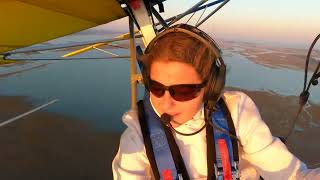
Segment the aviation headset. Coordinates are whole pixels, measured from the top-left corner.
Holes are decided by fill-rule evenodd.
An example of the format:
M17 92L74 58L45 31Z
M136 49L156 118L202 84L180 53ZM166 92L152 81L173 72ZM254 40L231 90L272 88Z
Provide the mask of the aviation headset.
M226 72L226 66L221 56L221 50L212 38L204 32L197 28L193 26L186 24L179 24L171 27L165 30L158 35L150 42L145 50L145 54L148 54L151 50L156 44L159 39L169 33L174 33L178 32L187 34L192 37L198 40L207 46L210 51L215 55L216 59L212 59L212 64L211 69L207 77L207 81L206 90L204 96L204 101L210 101L214 104L219 100L220 96L225 84ZM148 89L148 83L147 81L148 75L145 69L143 67L142 73L146 89Z

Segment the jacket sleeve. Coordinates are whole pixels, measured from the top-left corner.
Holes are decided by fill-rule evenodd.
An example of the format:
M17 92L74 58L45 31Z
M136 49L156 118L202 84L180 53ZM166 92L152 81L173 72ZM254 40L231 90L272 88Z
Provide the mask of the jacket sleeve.
M113 179L118 180L122 180L130 179L134 180L151 179L151 171L149 162L145 154L145 149L138 120L134 114L136 112L128 112L123 116L123 120L125 124L127 124L128 127L124 132L121 137L118 151L112 163Z
M307 176L308 170L303 162L293 155L279 139L272 136L270 130L261 118L257 108L253 101L245 94L241 93L238 103L238 107L236 109L237 113L237 117L238 132L242 147L243 151L242 157L255 167L255 168L264 179L297 179L298 177Z

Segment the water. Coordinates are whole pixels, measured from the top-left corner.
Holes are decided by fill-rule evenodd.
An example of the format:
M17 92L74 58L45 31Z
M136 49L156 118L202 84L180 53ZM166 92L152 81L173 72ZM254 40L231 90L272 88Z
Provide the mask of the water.
M278 94L287 96L291 95L298 96L301 92L303 88L304 72L300 71L283 68L272 68L256 64L245 57L241 55L232 53L234 54L225 57L226 64L228 65L227 85L244 89L250 90L269 91L273 91ZM320 104L320 89L317 85L316 87L311 86L310 91L311 96L309 100L315 103ZM308 73L309 79L312 75L312 73Z
M47 64L45 66L20 73L7 77L0 78L0 95L10 95L27 96L34 105L39 105L56 98L60 100L59 102L46 108L47 111L54 112L78 118L95 126L98 130L110 132L121 132L125 126L121 122L121 117L124 112L130 108L130 83L129 78L130 65L128 59L118 59L114 60L84 60L72 61L68 60L62 61L39 61L19 66L5 67L0 67L0 75L34 67L43 64ZM273 91L282 95L298 95L302 89L303 75L302 71L291 70L283 68L271 68L253 63L243 56L233 53L229 54L224 58L228 67L228 72L226 85L251 90ZM46 58L64 54L67 51L57 51L48 53L36 54L32 56L38 58ZM320 103L320 95L318 87L312 87L311 98L313 102ZM96 51L91 51L77 57L102 57L107 55ZM127 50L120 49L112 52L120 54L130 54ZM142 87L140 87L139 94L142 95Z

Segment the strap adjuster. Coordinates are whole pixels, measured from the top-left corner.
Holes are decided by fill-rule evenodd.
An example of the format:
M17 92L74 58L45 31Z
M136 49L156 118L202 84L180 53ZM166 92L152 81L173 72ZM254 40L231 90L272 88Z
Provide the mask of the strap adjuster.
M239 166L239 161L234 161L232 164L231 169L232 175L232 179L236 179L236 180L240 179Z
M232 179L234 180L238 180L240 179L239 170L239 161L234 161L231 166ZM218 162L214 164L214 169L216 177L217 180L223 180L223 170L222 163L221 163Z

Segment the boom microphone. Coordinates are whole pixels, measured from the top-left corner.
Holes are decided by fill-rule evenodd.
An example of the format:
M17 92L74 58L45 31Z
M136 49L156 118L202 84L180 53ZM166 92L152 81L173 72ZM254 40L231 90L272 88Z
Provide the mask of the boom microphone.
M163 113L160 118L161 122L165 125L169 127L170 127L171 116L169 114L165 113Z
M199 129L199 130L192 133L183 133L178 131L174 128L173 127L170 122L172 118L171 117L169 114L165 113L161 115L160 120L164 125L168 127L174 132L181 135L186 136L191 136L196 134L200 132L206 127L207 123L204 124L202 128Z

